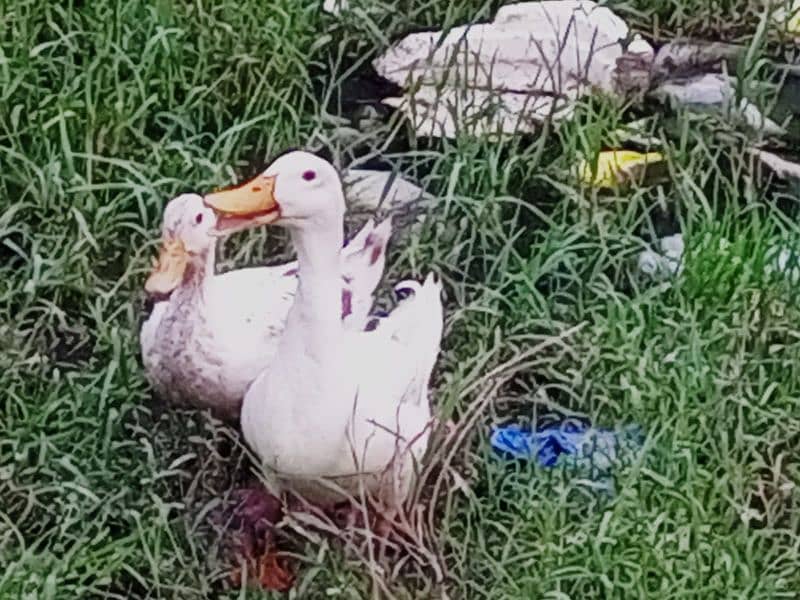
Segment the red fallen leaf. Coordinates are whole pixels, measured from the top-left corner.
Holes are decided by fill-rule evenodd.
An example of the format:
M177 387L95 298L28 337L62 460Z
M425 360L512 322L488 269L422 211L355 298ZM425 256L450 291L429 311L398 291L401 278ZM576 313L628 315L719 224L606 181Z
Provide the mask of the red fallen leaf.
M293 586L295 577L288 567L286 559L281 559L276 552L270 550L258 557L248 560L248 572L254 575L254 579L263 589L284 592L289 590ZM230 580L235 587L240 587L242 582L242 567L237 567L230 573Z
M281 501L260 487L236 491L233 497L236 503L232 510L226 509L218 519L229 528L227 543L234 556L242 555L247 563L255 557L267 551L271 544L274 536L273 525L281 519L283 510Z
M294 574L289 570L285 560L280 560L277 554L273 552L269 552L261 557L259 561L258 580L262 587L269 590L283 591L287 591L294 585Z

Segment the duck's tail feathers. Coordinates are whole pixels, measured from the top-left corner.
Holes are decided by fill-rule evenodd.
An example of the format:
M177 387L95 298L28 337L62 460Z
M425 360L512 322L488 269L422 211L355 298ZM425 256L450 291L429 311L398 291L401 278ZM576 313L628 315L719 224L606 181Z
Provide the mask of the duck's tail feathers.
M420 354L423 362L430 362L432 368L439 351L442 335L443 323L442 285L431 272L422 284L414 280L408 280L398 283L394 288L399 300L399 304L388 318L387 330L396 341L415 350Z
M416 357L416 368L415 383L421 391L427 390L432 372L440 351L443 328L442 284L430 273L422 284L416 281L405 281L395 286L396 294L404 296L387 320L386 333L390 335L395 342L402 345ZM419 401L423 401L427 395L426 391L419 396Z
M376 225L370 220L349 243L343 252L343 266L342 270L345 289L350 291L351 299L350 314L345 316L346 326L360 329L365 325L374 300L373 295L382 277L385 266L388 243L392 233L392 223L390 217Z

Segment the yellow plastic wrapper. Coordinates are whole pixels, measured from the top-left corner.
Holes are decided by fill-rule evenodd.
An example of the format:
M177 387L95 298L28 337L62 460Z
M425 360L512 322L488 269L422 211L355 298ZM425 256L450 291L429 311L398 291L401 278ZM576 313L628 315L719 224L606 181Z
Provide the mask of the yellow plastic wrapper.
M581 182L587 185L598 188L614 188L639 179L655 165L664 166L664 156L658 152L639 153L635 151L621 150L599 152L596 169L592 169L592 164L587 161L582 161L578 166L578 176Z
M775 10L771 12L771 17L780 32L787 34L796 42L800 42L800 0L795 0L790 3L786 0L782 0L779 2L775 2Z
M796 9L787 21L786 24L787 31L791 34L796 37L800 37L800 4L798 4Z

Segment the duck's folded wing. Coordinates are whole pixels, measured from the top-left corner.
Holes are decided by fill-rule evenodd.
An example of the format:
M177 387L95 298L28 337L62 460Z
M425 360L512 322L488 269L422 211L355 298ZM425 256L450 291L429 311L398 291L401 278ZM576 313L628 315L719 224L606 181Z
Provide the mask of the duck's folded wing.
M157 366L158 356L155 350L158 344L158 339L157 334L159 325L167 309L168 301L161 301L154 304L150 314L147 319L143 322L140 333L140 344L142 357L148 379Z
M237 346L245 348L252 347L254 351L259 347L255 343L266 338L278 338L283 330L288 312L294 300L297 287L297 278L290 265L239 269L215 276L209 288L209 296L206 301L208 315L214 322L214 330L224 339Z

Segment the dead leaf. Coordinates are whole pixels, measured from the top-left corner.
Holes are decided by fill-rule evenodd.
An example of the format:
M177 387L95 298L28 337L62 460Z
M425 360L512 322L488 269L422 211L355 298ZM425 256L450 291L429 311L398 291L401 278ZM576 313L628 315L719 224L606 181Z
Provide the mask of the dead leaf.
M255 582L263 589L284 592L289 590L294 585L295 577L288 565L288 560L280 555L272 549L258 557L249 559L247 563L247 572L253 575L251 581ZM236 587L241 587L243 579L243 572L242 567L237 567L230 573L230 581Z

